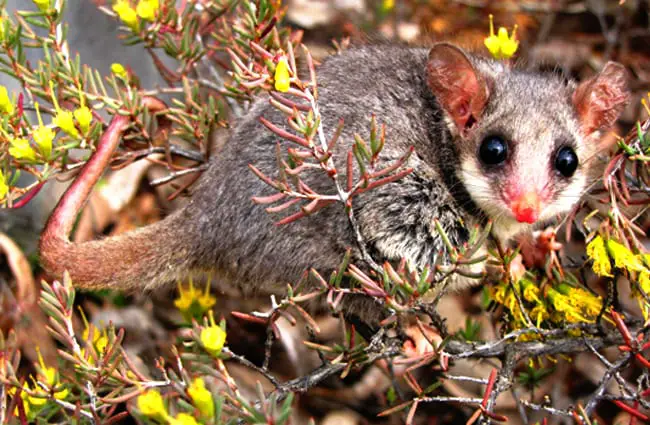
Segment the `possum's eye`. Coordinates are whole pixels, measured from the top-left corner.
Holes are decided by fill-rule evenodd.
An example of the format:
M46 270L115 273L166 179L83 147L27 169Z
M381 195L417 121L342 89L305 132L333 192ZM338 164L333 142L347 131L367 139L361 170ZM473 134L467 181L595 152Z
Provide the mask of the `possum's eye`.
M577 155L571 147L565 146L560 149L557 154L555 160L555 168L565 177L571 177L574 173L578 166L579 161Z
M483 141L479 149L479 157L482 162L487 165L497 165L502 163L506 160L508 148L506 142L500 136L488 136Z

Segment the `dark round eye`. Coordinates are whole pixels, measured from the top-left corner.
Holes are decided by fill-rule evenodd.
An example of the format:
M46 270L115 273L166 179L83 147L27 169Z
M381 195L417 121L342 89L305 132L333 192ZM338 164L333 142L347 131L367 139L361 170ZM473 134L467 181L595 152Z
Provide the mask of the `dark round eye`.
M555 168L565 177L571 177L577 169L579 161L577 156L573 149L569 147L562 147L558 152L555 159Z
M507 157L507 144L500 136L490 136L484 139L479 149L479 157L482 162L487 165L497 165L503 163Z

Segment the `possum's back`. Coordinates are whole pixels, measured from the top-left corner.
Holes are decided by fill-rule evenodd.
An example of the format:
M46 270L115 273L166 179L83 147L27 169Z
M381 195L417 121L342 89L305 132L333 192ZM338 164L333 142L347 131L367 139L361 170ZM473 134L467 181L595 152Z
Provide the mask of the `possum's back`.
M247 165L252 164L272 179L278 176L275 144L288 144L258 122L261 116L286 129L286 116L269 104L267 96L255 101L250 111L236 127L230 139L203 176L189 205L183 213L191 230L187 237L197 253L196 267L211 268L215 265L247 287L256 288L255 282L264 281L284 286L288 280L296 280L303 271L316 264L323 269L335 269L347 248L355 246L342 205L332 205L311 216L279 227L273 222L297 210L287 209L280 215L266 213L264 206L253 204L251 197L271 194L275 192L252 173ZM344 120L344 129L335 153L335 160L340 164L357 133L367 138L371 115L375 114L379 122L388 125L386 155L398 157L419 138L426 137L426 128L422 122L425 105L424 65L426 60L426 50L391 46L377 46L354 49L326 59L318 71L318 101L326 136L330 138L340 118ZM318 193L335 194L334 184L319 170L305 172L302 176Z

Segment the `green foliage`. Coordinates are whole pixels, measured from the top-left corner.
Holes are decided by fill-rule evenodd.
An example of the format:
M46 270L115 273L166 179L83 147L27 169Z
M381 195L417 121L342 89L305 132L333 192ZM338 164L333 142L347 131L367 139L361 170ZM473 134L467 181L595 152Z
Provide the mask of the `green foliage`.
M525 370L518 373L517 378L518 383L531 389L535 388L541 385L543 380L548 376L554 372L555 368L550 368L536 367L530 364L527 364Z
M466 318L465 326L463 329L459 330L457 335L461 338L466 341L479 341L481 327L480 323L474 321L469 317Z

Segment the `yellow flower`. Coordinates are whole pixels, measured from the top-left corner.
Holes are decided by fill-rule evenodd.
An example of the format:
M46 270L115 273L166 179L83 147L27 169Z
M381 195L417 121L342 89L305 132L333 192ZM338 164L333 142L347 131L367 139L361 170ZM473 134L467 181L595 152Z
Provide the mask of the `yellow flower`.
M113 10L118 16L127 26L134 30L138 30L138 19L136 10L131 6L128 0L118 0L113 6Z
M159 0L140 0L137 6L136 11L137 14L140 18L151 21L155 19L155 16L159 8Z
M55 108L56 114L53 120L53 124L58 127L62 130L67 134L75 138L79 138L80 135L75 125L72 111L62 110L59 105L57 99L55 95L53 82L50 80L50 89L52 97L52 102ZM40 123L40 117L39 120Z
M507 284L503 283L494 286L492 292L492 298L497 302L504 305L506 297L508 289Z
M9 115L13 114L14 110L14 106L11 100L8 95L8 92L5 86L0 85L0 111L5 114Z
M9 143L9 154L16 159L22 160L35 161L36 159L36 154L34 150L31 146L28 140L21 138L10 138Z
M80 128L82 133L86 134L88 132L93 116L91 110L86 106L81 106L74 111L74 116Z
M539 297L540 295L540 291L536 284L525 278L520 280L520 284L522 289L522 294L525 301L531 302L540 303L541 301Z
M209 311L209 326L203 328L200 333L200 340L205 349L212 355L218 355L221 351L225 343L226 337L226 332L219 326L215 324L212 311Z
M534 321L536 326L540 327L541 323L549 317L549 313L546 306L542 302L533 308L529 313L529 317Z
M614 240L611 239L607 241L607 249L610 255L613 259L616 267L627 270L631 272L638 272L646 270L640 258L633 253L624 245Z
M57 370L53 367L46 367L43 364L42 375L49 388L54 388L60 385L59 380L59 376ZM68 394L68 390L64 388L61 390L54 393L54 397L60 400L65 399Z
M562 283L548 290L547 297L555 309L557 311L563 314L565 320L572 322L585 322L592 323L601 311L602 307L602 299L588 291L581 288L576 288L564 283Z
M199 318L203 316L205 312L209 310L216 302L216 298L210 294L210 280L207 281L203 292L195 289L192 278L190 278L188 287L181 286L180 281L178 285L179 297L173 301L175 306L180 310L185 320L189 322L194 318Z
M214 403L212 394L205 386L203 379L199 377L193 380L188 389L188 393L194 405L199 411L203 417L211 419L214 415Z
M589 319L581 315L579 310L571 303L571 299L565 295L552 288L547 291L547 297L556 311L563 314L565 319L570 322L589 322Z
M20 398L21 398L25 414L28 420L32 418L32 412L31 405L29 400L30 398L25 390L29 390L29 385L25 382L23 385L23 388L20 394ZM17 391L16 387L12 387L8 390L8 394L14 397ZM17 405L13 412L14 416L19 417L19 409Z
M189 286L186 288L183 287L179 281L178 284L178 288L179 296L174 301L175 306L182 312L188 311L192 306L193 302L194 304L196 290L194 288L192 279L190 279Z
M497 34L494 33L493 16L492 14L489 15L490 25L490 35L484 39L484 44L495 59L508 59L513 56L517 49L519 42L515 39L516 35L517 25L514 26L511 36L508 36L508 32L506 28L500 27Z
M34 140L39 147L41 152L46 159L50 157L52 149L53 140L55 136L55 132L51 128L44 126L39 126L32 134Z
M395 5L395 0L383 0L381 6L381 10L384 12L388 12L394 9Z
M40 11L45 12L49 10L50 6L50 0L33 0L34 4L37 6Z
M274 86L276 91L283 92L287 92L290 87L290 79L289 68L287 58L283 56L279 60L275 70L274 79L275 83Z
M103 353L107 346L109 341L108 338L108 333L106 329L100 330L93 325L91 325L85 329L82 335L82 338L92 344L98 353ZM89 333L92 328L93 334L92 341L88 341Z
M4 42L5 38L5 23L4 25L5 20L3 16L1 14L0 17L0 42Z
M126 70L122 64L118 63L113 63L111 66L111 72L112 72L116 75L124 79L128 79L128 74Z
M3 200L9 192L9 188L6 182L5 176L4 175L2 171L0 169L0 200Z
M565 283L562 283L556 286L556 289L570 298L572 305L580 309L586 314L594 317L598 315L602 308L602 300L600 296L598 296L587 290L582 288L572 286Z
M38 103L36 101L35 106L39 125L36 130L32 131L32 136L43 156L47 159L50 157L52 149L53 140L55 136L55 132L50 128L45 126L42 120Z
M593 271L598 275L612 277L611 270L611 264L604 240L599 234L587 245L586 252L589 258L593 259Z
M168 417L168 413L167 413L163 398L159 392L155 390L148 390L137 397L137 407L142 414L150 418L159 419L164 419Z
M186 413L180 413L174 418L169 418L168 421L169 425L200 425L193 416L190 415Z
M37 366L38 374L38 380L46 384L49 389L60 387L59 376L57 370L53 367L49 367L45 365L44 360L39 349L37 347L37 352L39 363ZM44 397L29 397L30 404L34 406L43 406L47 401L47 393L36 383L37 379L31 378L33 379L34 392ZM56 399L61 400L65 399L70 392L64 388L53 394Z
M82 333L82 339L88 344L92 344L95 349L99 354L103 353L109 342L107 329L102 329L101 331L95 326L93 324L89 324L84 312L81 308L79 308L80 314L84 325L84 329ZM92 341L89 339L92 330Z
M58 110L56 115L53 120L53 124L58 127L62 130L67 134L75 138L79 138L80 135L74 124L73 113L69 111L65 110Z

